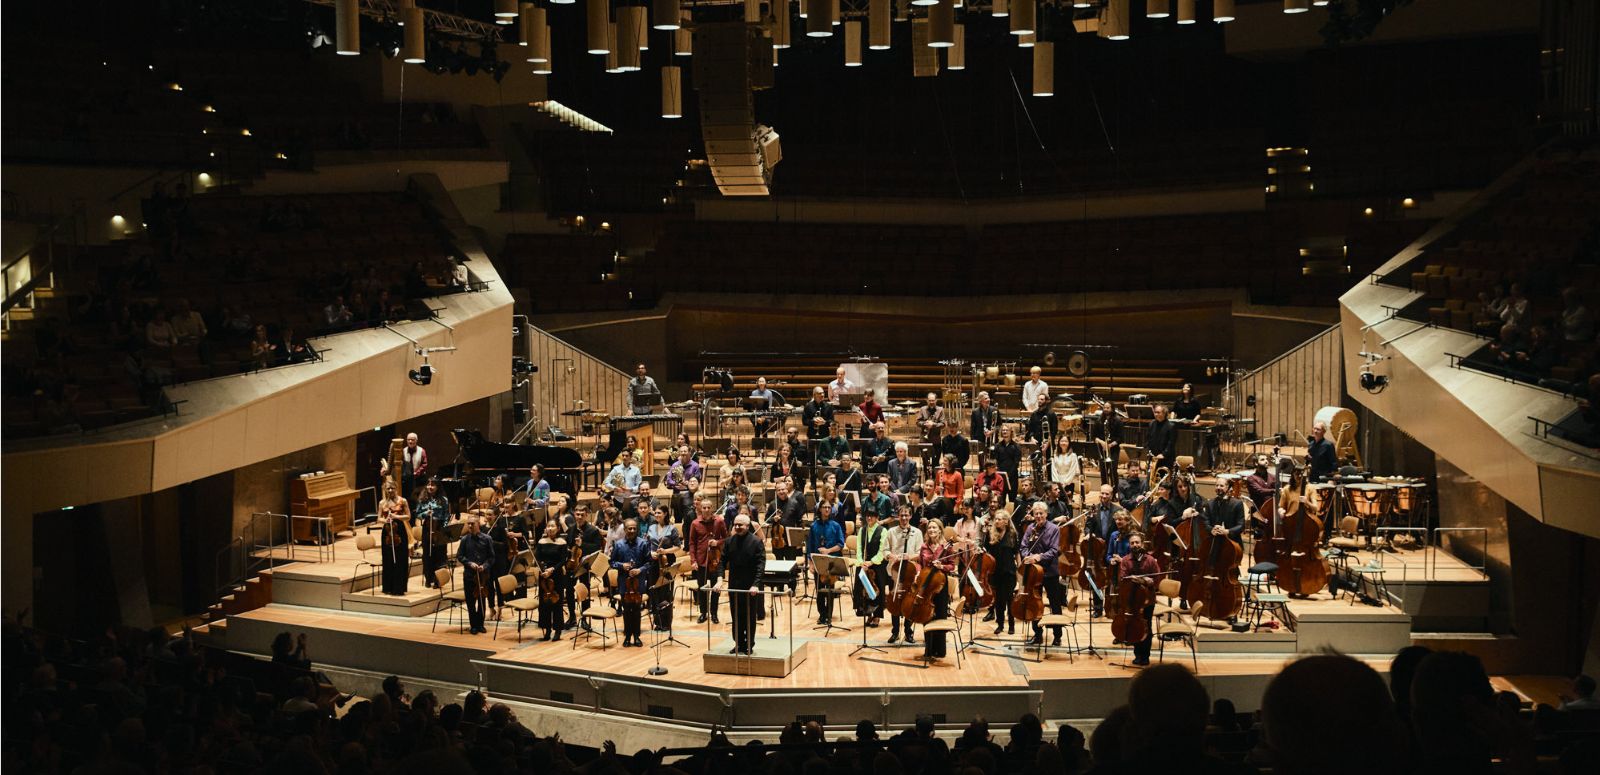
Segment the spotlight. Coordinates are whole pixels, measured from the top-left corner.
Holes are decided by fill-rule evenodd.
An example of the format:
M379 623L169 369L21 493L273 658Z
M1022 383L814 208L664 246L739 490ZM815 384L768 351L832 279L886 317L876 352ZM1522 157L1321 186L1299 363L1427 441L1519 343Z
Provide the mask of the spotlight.
M1358 381L1362 389L1373 394L1381 393L1389 383L1389 376L1372 373L1371 363L1362 365L1359 375Z
M320 25L312 24L307 27L306 31L307 41L310 48L317 49L334 44L333 39Z
M409 375L410 381L419 386L425 386L430 384L434 375L434 368L425 360L419 368L410 370Z

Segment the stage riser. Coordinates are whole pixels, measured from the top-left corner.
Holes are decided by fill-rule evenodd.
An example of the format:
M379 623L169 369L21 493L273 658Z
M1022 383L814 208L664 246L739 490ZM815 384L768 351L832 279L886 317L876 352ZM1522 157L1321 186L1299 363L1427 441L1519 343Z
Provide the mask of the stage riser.
M469 648L433 643L423 644L387 638L371 637L353 627L348 630L296 625L292 627L241 617L233 617L228 621L227 646L232 650L269 656L271 640L281 631L306 632L313 655L337 655L337 662L343 667L387 674L426 676L432 680L473 685L480 684L479 674L470 660L481 659L513 645L514 627L502 627L500 641L484 639L482 648Z
M1490 606L1490 586L1486 580L1476 583L1426 581L1389 584L1390 600L1413 617L1413 628L1419 631L1486 632Z
M439 607L439 596L435 594L427 598L412 600L402 597L380 594L373 595L369 591L343 594L343 610L389 616L406 617L430 617Z
M653 681L649 686L640 681L618 682L602 679L592 683L589 675L554 671L532 671L520 666L490 661L473 667L482 670L485 689L493 696L513 698L538 705L550 705L579 711L622 713L643 717L653 716L653 706L670 709L670 716L656 716L659 720L708 726L726 722L721 698L694 693L704 689Z
M1299 653L1306 654L1332 649L1347 654L1392 654L1410 644L1411 621L1409 617L1387 616L1365 620L1348 618L1301 618L1296 629L1298 639L1297 648Z

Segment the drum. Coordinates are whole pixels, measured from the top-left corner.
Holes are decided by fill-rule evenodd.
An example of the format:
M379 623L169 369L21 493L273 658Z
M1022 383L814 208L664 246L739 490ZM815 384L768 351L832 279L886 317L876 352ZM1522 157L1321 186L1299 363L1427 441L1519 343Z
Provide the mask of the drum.
M1407 482L1403 483L1391 483L1389 486L1392 508L1396 514L1407 516L1411 515L1415 509L1421 508L1425 494L1426 484L1418 482Z
M1368 483L1348 484L1345 489L1351 508L1351 513L1365 521L1377 520L1387 515L1391 501L1391 490L1387 485Z
M1060 416L1059 428L1059 432L1066 433L1076 430L1082 426L1084 419L1082 414L1067 414Z
M1315 483L1308 486L1308 502L1316 504L1311 514L1325 523L1328 517L1333 511L1333 503L1336 496L1336 486L1329 483Z

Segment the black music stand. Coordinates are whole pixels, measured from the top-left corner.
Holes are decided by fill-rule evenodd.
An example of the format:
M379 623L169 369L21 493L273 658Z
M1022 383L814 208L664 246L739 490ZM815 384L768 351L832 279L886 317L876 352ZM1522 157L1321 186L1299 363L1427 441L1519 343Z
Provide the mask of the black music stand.
M802 550L806 545L808 537L808 529L804 527L790 527L786 526L782 528L785 532L790 546ZM810 575L803 572L806 568L804 562L798 562L795 571L800 578L799 584L803 590L795 602L799 602L815 598L810 593Z
M849 573L848 565L843 557L832 555L813 554L809 556L811 570L818 575L823 575L820 570L826 566L829 570L828 575L838 578L847 578ZM828 637L834 629L849 632L851 628L833 624L831 616L827 623L814 626L813 630L822 629L824 638ZM825 592L819 588L816 593L819 607L823 593L835 596L834 605L838 605L838 593L833 591Z
M870 592L869 601L874 603L882 596L884 591L874 585L868 577L866 567L857 567L856 584L864 584ZM861 643L848 654L847 658L852 657L860 651L867 650L883 653L887 653L884 649L867 644L867 634L868 628L865 623L866 619L870 619L871 615L870 610L863 620L863 625L861 629Z
M1086 646L1075 647L1069 650L1069 653L1082 654L1102 659L1106 657L1095 647L1093 639L1093 604L1091 600L1090 609L1090 615L1088 619L1088 641ZM1080 572L1085 582L1090 595L1100 594L1103 606L1105 596L1103 590L1098 590L1089 572L1089 568L1086 563ZM1064 586L1066 581L1062 581Z

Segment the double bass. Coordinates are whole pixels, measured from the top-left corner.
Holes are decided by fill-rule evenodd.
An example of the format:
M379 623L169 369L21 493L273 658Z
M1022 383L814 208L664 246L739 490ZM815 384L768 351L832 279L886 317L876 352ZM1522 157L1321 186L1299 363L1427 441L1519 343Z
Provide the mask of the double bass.
M1284 538L1280 541L1284 545L1277 561L1279 567L1274 581L1287 593L1296 596L1308 596L1323 589L1328 584L1328 571L1321 558L1318 546L1323 526L1321 521L1311 514L1308 505L1293 489L1296 485L1292 482L1281 494L1285 509L1282 516ZM1294 479L1301 479L1297 472Z
M1226 534L1216 535L1205 532L1203 536L1204 542L1199 553L1198 563L1191 576L1184 598L1192 604L1203 604L1209 618L1216 620L1228 619L1238 611L1242 597L1242 589L1237 576L1243 548ZM1202 521L1195 517L1192 522Z

